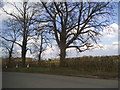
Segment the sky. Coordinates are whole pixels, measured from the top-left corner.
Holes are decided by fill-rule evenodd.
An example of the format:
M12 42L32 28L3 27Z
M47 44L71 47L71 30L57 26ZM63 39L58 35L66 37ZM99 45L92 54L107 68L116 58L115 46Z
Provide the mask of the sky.
M101 42L98 42L101 47L102 45L102 48L97 48L93 50L86 51L81 53L78 52L74 49L67 49L67 56L65 57L76 57L87 56L91 55L89 56L104 56L108 55L106 56L113 55L118 55L118 25L119 27L118 23L118 8L119 7L115 8L115 13L116 11L117 15L114 16L115 18L114 22L102 29L104 30L101 32L103 36L101 36L100 41ZM59 58L59 48L57 47L55 42L52 42L55 44L51 47L53 48L47 47L47 49L42 55L43 59L54 58ZM2 29L2 21L6 19L7 17L6 15L2 15L1 17L0 15L0 29ZM4 5L4 9L5 8L11 12L14 9L8 5ZM30 54L29 50L27 53L27 57L32 57L36 56L34 54ZM19 54L21 51L19 47L18 48L17 52L18 51ZM2 51L2 50L0 47L0 52ZM1 52L0 55L1 56L2 54ZM2 13L1 10L0 13ZM10 1L8 0L6 0L8 1ZM32 42L34 42L33 40ZM13 0L10 0L11 1Z

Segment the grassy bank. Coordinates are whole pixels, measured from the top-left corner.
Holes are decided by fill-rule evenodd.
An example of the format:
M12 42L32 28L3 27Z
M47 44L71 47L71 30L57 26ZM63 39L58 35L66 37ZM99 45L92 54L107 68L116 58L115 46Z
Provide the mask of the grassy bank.
M87 56L75 58L66 58L65 62L64 62L65 64L64 68L59 67L60 61L59 59L49 60L41 60L38 64L38 61L36 61L26 62L26 65L30 64L30 68L29 69L25 68L22 67L22 63L21 62L17 62L13 61L14 62L10 64L10 67L8 62L8 64L5 62L2 67L3 67L3 71L19 72L23 72L40 73L53 74L64 75L81 76L86 77L90 77L107 78L117 78L118 76L117 74L119 69L118 65L120 62L119 57L120 59L120 55L116 56L97 56L93 57L91 56ZM18 69L14 68L16 67L17 64L19 67ZM8 68L7 69L4 67L8 66Z
M90 72L82 71L74 70L63 68L52 69L50 68L41 68L39 67L35 68L37 67L32 67L28 69L26 68L22 68L22 67L17 69L15 68L9 68L5 69L4 67L3 71L6 72L20 72L35 73L40 73L51 74L60 75L75 76L88 77L97 78L112 79L116 79L118 77L117 72Z

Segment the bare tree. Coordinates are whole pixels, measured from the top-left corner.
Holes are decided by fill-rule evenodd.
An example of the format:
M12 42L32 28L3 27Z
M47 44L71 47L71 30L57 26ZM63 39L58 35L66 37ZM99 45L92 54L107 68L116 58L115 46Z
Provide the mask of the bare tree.
M26 54L28 49L27 47L27 43L30 39L29 37L35 36L34 35L34 27L36 26L34 20L33 22L33 18L38 18L36 17L37 13L36 15L37 11L36 8L32 8L34 7L33 4L35 3L29 3L28 1L25 1L21 2L7 3L13 7L13 11L14 12L10 13L6 10L3 8L2 7L2 11L6 13L8 15L13 18L14 21L18 22L20 27L17 29L21 29L20 31L22 39L21 42L22 40L22 44L21 44L17 42L14 43L18 44L21 48L21 50L22 56L21 54L23 66L25 65L26 58ZM12 39L11 41L13 42Z
M100 36L100 32L103 28L104 27L109 24L109 21L108 21L110 17L112 12L111 11L113 8L110 3L111 2L51 2L53 3L47 2L41 2L46 12L46 18L45 18L42 20L48 22L48 27L51 29L49 30L53 30L54 36L59 48L60 48L60 66L65 66L65 63L66 49L71 48L75 48L80 52L81 52L92 49L94 48L94 44L97 44L98 37Z
M11 63L11 61L13 50L13 45L14 47L13 42L11 45L10 43L8 44L9 43L5 41L1 41L2 46L1 44L1 46L4 51L7 55L9 59L9 63ZM4 56L5 56L5 55L4 54Z
M36 35L37 36L33 37L34 42L30 43L32 44L31 48L31 52L35 54L37 56L38 60L38 62L40 62L42 57L42 53L47 50L47 48L46 50L47 46L53 47L52 46L50 42L50 38L48 32L42 28L44 30L40 30L38 27L38 30L36 31Z
M14 49L13 51L15 44L15 43L19 37L20 35L17 23L11 19L9 18L8 20L4 21L4 25L2 26L6 27L2 30L2 32L0 36L2 38L1 41L2 47L7 50L9 59L9 63L10 65L12 56Z

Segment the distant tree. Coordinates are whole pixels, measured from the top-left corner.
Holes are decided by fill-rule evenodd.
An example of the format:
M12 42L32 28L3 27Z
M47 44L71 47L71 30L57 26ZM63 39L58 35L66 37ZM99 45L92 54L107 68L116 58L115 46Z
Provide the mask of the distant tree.
M1 35L0 33L1 41L1 45L4 50L6 49L8 53L9 61L9 63L11 63L12 53L13 55L15 43L20 36L20 35L17 23L11 19L10 18L7 20L2 22L5 24L2 26L6 27L3 29Z
M34 42L30 43L32 44L31 48L31 52L35 54L37 57L39 62L40 60L41 62L42 54L43 52L47 50L47 46L48 46L52 47L50 42L50 38L47 32L48 31L43 30L39 30L39 28L36 33L36 35L37 36L33 37Z
M13 48L14 44L10 42L9 45L7 41L6 43L5 39L3 42L3 39L0 43L1 43L2 53L5 53L3 54L5 55L2 54L2 57L5 57L9 59L8 62L9 63L11 63L12 54L13 52Z
M103 28L104 27L109 24L109 20L108 20L113 12L112 13L113 8L111 3L110 5L110 2L41 2L43 7L44 7L46 15L44 16L43 21L44 21L48 22L48 26L51 31L52 29L55 37L55 39L60 50L60 67L65 66L65 65L66 49L71 48L75 48L80 52L81 52L95 48L93 44L97 44L97 41L100 35L100 32Z
M46 22L46 21L43 20L43 19L45 15L44 10L41 4L40 3L36 3L34 8L36 8L38 12L38 14L37 18L33 19L34 23L35 21L37 26L39 26L35 28L35 34L36 32L35 37L32 37L33 41L34 40L31 44L32 44L32 47L29 49L31 49L31 53L35 53L34 54L38 59L38 61L41 61L42 55L43 52L47 50L47 46L50 47L52 47L51 38L52 38L51 35L49 28L46 26L48 26Z

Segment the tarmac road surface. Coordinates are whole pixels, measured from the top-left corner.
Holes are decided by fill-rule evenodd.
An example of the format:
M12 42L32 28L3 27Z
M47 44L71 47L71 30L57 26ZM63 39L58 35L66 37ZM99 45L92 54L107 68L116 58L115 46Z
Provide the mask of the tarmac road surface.
M77 77L68 76L52 75L45 74L35 73L25 73L9 72L3 72L2 77L2 88L117 88L118 86L118 80L114 80L98 79L89 78Z

